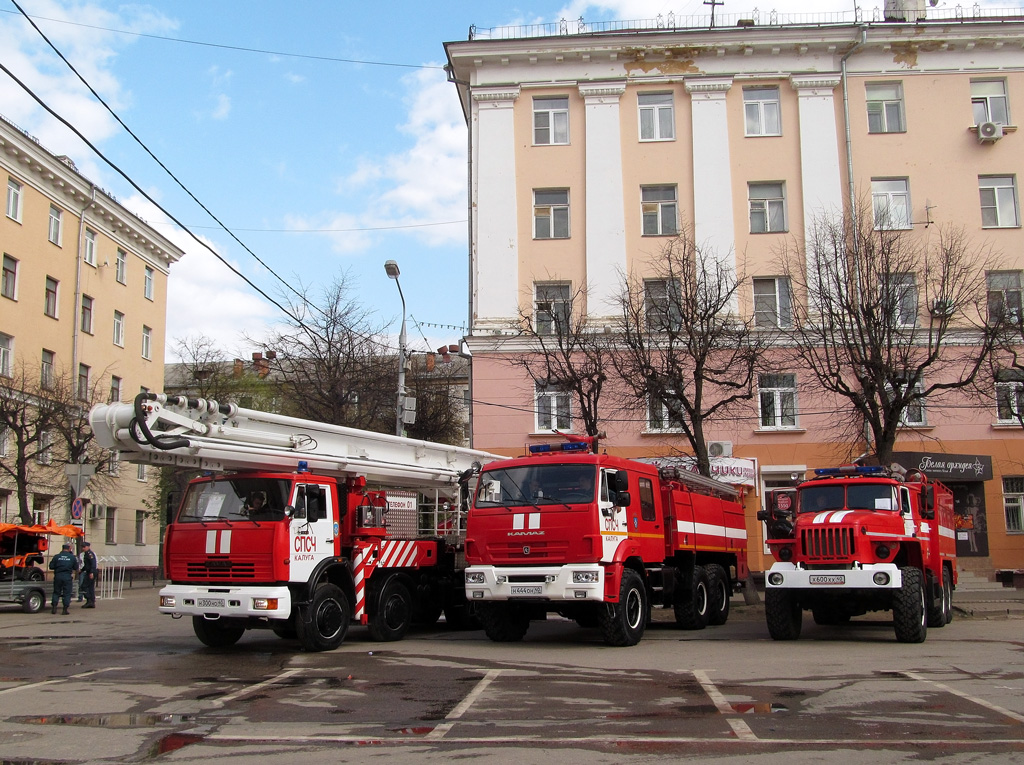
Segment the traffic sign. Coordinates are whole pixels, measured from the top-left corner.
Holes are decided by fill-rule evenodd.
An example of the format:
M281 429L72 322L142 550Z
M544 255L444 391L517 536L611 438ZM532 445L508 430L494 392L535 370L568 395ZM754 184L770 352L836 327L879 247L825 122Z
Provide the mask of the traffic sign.
M71 515L73 520L81 520L84 512L84 504L81 498L74 498L71 508Z

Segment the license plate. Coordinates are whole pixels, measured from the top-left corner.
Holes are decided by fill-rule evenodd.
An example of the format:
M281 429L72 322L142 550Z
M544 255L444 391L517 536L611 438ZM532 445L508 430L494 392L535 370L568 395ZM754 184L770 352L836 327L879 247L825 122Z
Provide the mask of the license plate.
M527 596L542 595L542 587L539 585L531 585L527 586L512 586L509 593L514 596L518 595L523 596Z
M197 598L197 606L201 608L223 608L226 602L222 599L210 598Z
M840 585L845 584L845 575L813 575L809 575L809 584L826 585Z

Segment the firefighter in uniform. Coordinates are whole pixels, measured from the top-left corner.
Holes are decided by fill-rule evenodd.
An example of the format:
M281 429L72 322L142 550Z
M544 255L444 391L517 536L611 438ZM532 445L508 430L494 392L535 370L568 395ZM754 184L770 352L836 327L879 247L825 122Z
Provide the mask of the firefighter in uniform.
M65 543L61 551L51 559L49 567L54 573L54 586L50 613L55 615L59 598L63 600L63 614L68 615L71 599L73 578L79 568L77 557L71 551L71 545Z
M96 578L98 574L98 564L96 555L91 549L91 544L87 541L82 543L83 548L82 587L79 592L84 594L86 603L81 607L86 608L95 608L95 590Z

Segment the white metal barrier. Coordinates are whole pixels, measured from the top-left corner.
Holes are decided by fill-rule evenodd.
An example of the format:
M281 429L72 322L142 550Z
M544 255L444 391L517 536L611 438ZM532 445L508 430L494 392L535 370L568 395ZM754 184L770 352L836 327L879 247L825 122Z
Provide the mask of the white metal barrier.
M127 568L128 558L124 556L99 556L98 560L99 568L99 581L96 594L99 599L123 599L123 588L125 575Z

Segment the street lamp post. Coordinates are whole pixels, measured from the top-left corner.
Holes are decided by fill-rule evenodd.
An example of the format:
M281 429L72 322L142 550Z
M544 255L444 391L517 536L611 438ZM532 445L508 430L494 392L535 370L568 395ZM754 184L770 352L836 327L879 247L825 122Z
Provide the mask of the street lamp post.
M406 339L406 306L399 279L400 270L396 260L387 260L384 265L388 277L395 280L402 303L402 320L399 338L399 363L395 434L401 437L403 429L405 394Z

